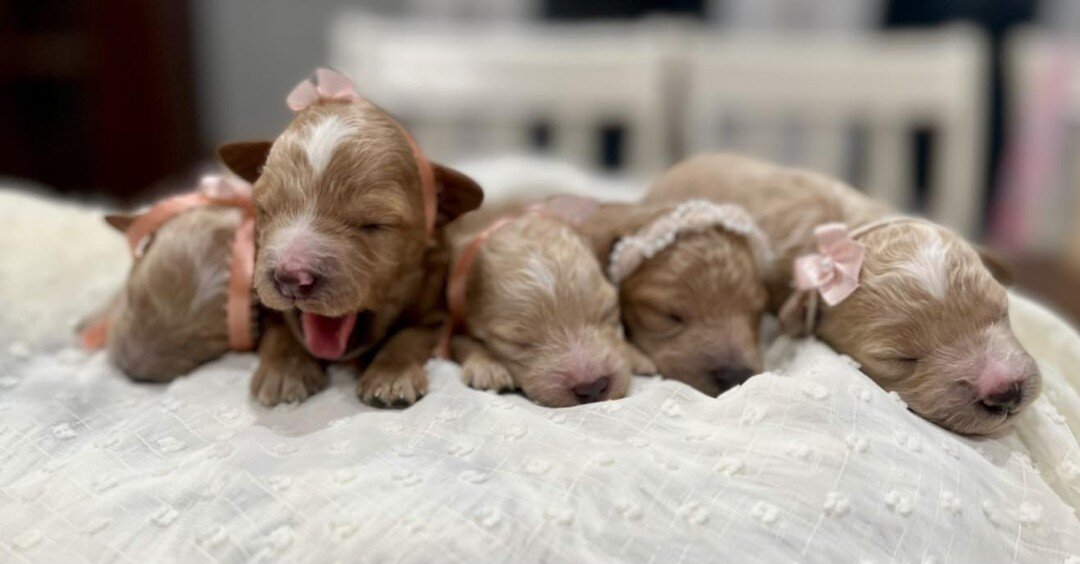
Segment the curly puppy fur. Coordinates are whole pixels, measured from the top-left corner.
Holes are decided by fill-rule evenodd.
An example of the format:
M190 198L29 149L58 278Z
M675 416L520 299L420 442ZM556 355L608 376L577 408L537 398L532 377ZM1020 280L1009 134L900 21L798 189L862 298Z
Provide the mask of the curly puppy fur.
M821 309L815 331L819 338L860 363L864 371L885 389L898 392L912 410L931 421L961 433L986 434L999 430L1038 395L1041 378L1033 358L1020 346L1009 326L1005 289L991 273L1002 270L951 230L921 222L901 222L874 229L859 239L868 248L858 290L842 303ZM651 187L646 202L674 202L701 197L743 205L770 237L778 260L763 274L770 294L770 309L781 316L781 324L796 334L806 316L805 301L791 300L793 258L816 250L813 229L824 222L843 222L854 228L893 213L840 181L805 171L784 168L738 155L699 155L673 167Z
M226 316L226 290L229 273L230 244L241 218L238 210L218 207L192 209L163 225L154 235L141 257L135 260L122 290L109 306L106 314L111 320L106 348L111 361L132 378L141 381L166 382L191 371L199 365L220 356L229 350ZM111 216L110 221L120 227L130 219Z
M653 373L652 363L625 342L620 324L616 290L607 280L589 249L574 231L556 220L529 212L493 234L484 241L467 277L465 335L454 337L452 349L455 359L462 363L465 380L474 387L493 389L519 388L533 400L545 406L560 407L623 397L628 389L631 372ZM462 248L472 237L462 237Z
M328 317L358 314L345 354L325 361L361 361L357 394L364 402L379 405L410 405L426 392L427 382L423 368L443 314L442 290L449 253L441 229L456 217L479 206L483 195L480 187L460 173L433 163L438 192L437 231L432 238L426 233L420 173L406 136L387 114L365 101L348 103L325 101L301 110L275 142L238 143L223 147L219 154L235 173L254 183L257 241L255 288L263 305L282 312L278 322L272 319L264 332L270 347L260 347L260 367L252 382L253 394L266 405L303 399L324 386L323 368L304 345L305 335L299 322L301 312ZM282 283L281 271L302 274L308 284L302 294Z
M711 396L716 396L762 370L762 358L758 343L760 322L766 306L766 294L750 243L742 236L718 227L701 232L680 234L673 244L645 261L619 285L619 297L623 320L629 340L653 360L664 377L682 381ZM606 264L616 242L673 209L673 205L635 204L604 204L578 229L590 243L597 258Z

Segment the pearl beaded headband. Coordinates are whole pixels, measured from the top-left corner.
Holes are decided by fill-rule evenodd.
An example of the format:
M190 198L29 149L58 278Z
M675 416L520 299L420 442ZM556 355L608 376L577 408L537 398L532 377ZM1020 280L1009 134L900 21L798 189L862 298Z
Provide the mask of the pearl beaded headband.
M609 278L616 284L621 283L643 263L673 244L680 234L701 232L714 227L719 227L745 238L749 243L758 267L763 268L771 262L772 254L767 237L742 207L730 204L718 204L704 200L690 200L679 205L672 211L663 215L644 226L633 235L622 238L613 247L610 257L608 272Z

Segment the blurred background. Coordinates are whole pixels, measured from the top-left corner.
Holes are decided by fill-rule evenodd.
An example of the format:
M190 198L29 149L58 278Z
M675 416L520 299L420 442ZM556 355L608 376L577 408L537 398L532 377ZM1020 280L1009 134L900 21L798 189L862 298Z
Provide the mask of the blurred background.
M433 159L455 163L513 154L541 154L602 174L606 180L640 186L677 159L704 150L733 150L833 174L903 209L918 211L1000 251L1016 265L1018 284L1074 319L1080 318L1080 171L1073 156L1080 147L1080 51L1068 35L1080 29L1080 3L1069 0L446 0L174 0L20 0L0 3L0 187L36 185L74 198L126 205L192 184L212 163L213 148L226 141L275 137L290 118L283 97L316 66L328 64L349 74L364 94L405 121Z

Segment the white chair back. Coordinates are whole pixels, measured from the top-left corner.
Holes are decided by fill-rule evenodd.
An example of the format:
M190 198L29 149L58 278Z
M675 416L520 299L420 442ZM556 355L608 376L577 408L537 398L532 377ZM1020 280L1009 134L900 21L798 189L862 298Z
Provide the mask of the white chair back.
M917 200L913 131L928 128L933 137L925 214L970 236L976 232L983 209L985 54L984 39L974 28L956 27L935 31L846 36L787 35L774 37L731 35L702 36L686 51L687 98L682 119L684 151L734 150L839 176L901 209L911 209Z
M663 109L661 49L638 26L615 24L568 26L511 24L481 29L465 24L393 21L351 11L336 20L331 39L332 64L354 78L365 95L409 124L419 143L436 159L451 160L478 155L535 152L536 138L546 138L547 153L594 170L602 163L602 129L608 125L622 128L619 171L634 175L655 174L670 161Z

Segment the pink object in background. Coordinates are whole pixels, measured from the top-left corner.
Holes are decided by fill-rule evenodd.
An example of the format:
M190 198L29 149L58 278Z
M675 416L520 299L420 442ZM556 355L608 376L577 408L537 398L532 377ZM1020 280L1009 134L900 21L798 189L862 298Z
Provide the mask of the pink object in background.
M1059 44L1041 82L1020 119L1020 130L1011 140L1002 164L1002 180L996 204L991 212L989 239L992 245L1007 252L1017 252L1031 246L1037 237L1035 220L1040 216L1039 205L1046 197L1064 157L1066 124L1065 115L1067 102L1070 64L1069 48L1062 38Z

